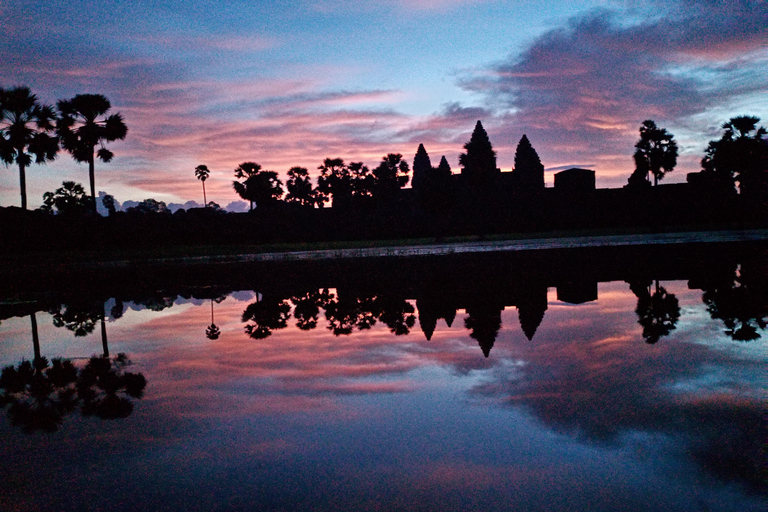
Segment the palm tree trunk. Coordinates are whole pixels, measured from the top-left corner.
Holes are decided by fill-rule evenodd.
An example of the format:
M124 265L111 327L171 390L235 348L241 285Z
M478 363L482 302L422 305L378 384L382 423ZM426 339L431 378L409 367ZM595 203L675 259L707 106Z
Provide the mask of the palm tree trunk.
M103 357L106 358L110 357L108 345L107 334L104 317L104 315L102 312L101 321L101 330L103 350Z
M96 207L95 184L95 179L94 160L93 149L89 161L89 172L90 188L94 211L96 211Z
M20 189L21 195L21 205L22 209L26 210L27 208L26 179L25 174L25 165L19 162Z
M33 343L34 357L35 361L39 361L41 357L38 330L35 313L34 312L30 314L32 337Z
M207 200L205 188L205 182L203 179L202 183L204 195L204 207L207 207Z

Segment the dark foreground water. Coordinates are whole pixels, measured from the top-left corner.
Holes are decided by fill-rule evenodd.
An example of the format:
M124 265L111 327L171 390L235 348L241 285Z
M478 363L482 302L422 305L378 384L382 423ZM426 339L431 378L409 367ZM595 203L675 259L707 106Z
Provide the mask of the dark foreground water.
M5 510L649 510L756 511L765 509L768 276L763 248L663 254L667 262L617 263L615 254L580 257L583 265L566 268L549 259L545 265L501 258L459 261L443 267L437 258L415 273L396 263L371 271L367 264L335 272L328 280L274 275L279 269L235 270L235 279L249 284L242 289L223 278L195 286L128 283L89 294L65 284L48 290L9 292L0 306L0 366L9 367L0 379L0 509Z

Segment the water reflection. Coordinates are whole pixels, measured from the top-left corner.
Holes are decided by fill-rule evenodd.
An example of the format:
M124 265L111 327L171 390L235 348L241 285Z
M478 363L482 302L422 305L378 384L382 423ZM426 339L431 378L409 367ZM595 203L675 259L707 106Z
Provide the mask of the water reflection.
M8 415L12 425L17 426L29 433L37 431L54 432L58 430L65 415L79 409L84 416L94 416L104 419L126 418L133 410L133 404L130 398L141 399L147 381L141 373L126 372L131 360L123 353L112 359L105 357L93 357L79 370L70 359L56 358L49 362L45 357L37 357L32 361L25 360L14 366L6 366L0 375L0 405L8 407Z
M29 316L35 311L43 339L69 336L53 353L73 355L86 340L98 347L98 331L75 338L76 330L55 329L50 318L94 297L112 297L95 310L97 323L105 318L113 350L131 353L153 386L125 422L98 422L109 431L95 432L74 413L37 447L30 448L12 436L0 437L0 449L24 478L41 483L49 500L37 501L2 483L0 490L30 508L75 508L50 497L88 495L90 508L105 508L110 499L90 489L85 479L60 482L59 473L79 474L78 465L55 455L65 445L86 455L93 467L104 467L104 481L119 481L138 507L160 508L156 496L172 492L177 508L354 509L374 505L384 509L585 510L760 510L767 489L762 479L765 378L766 261L764 250L729 253L719 250L675 254L547 255L528 258L491 258L385 264L316 267L238 268L197 284L125 283L112 289L20 295L0 306L0 344L14 352L13 329L24 329L23 349L29 352ZM136 403L127 386L113 386L114 394L97 389L90 402L116 405L90 414L116 418L129 409L112 395ZM86 399L74 392L81 414ZM87 366L70 356L76 369Z

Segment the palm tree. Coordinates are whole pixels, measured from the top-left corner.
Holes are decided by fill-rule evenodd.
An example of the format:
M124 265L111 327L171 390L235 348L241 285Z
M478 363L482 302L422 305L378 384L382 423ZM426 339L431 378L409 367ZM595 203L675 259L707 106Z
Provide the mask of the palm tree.
M265 210L275 206L283 194L282 183L276 172L261 170L261 165L251 162L246 162L235 168L235 177L246 179L242 182L234 181L233 184L234 189L240 197L250 202L250 210L253 210L253 203L255 202L259 208Z
M113 114L107 117L107 113L111 108L111 104L107 98L102 95L94 94L80 94L69 100L60 100L57 104L61 116L56 127L63 148L69 152L77 162L88 162L91 195L94 210L96 206L96 199L94 169L95 155L104 162L110 162L114 154L104 147L105 142L125 139L127 132L127 128L120 113ZM96 145L100 145L100 149L95 150Z
M665 129L657 127L653 120L645 120L639 130L640 139L635 146L636 150L634 157L636 165L636 176L651 174L653 176L654 186L664 177L666 173L671 172L677 163L678 148L673 135Z
M233 182L234 189L238 195L245 200L249 201L249 210L253 211L253 203L255 199L253 196L253 190L249 190L246 184L250 178L256 175L261 169L261 165L254 162L243 162L235 170L235 177L239 179L244 179L244 182Z
M33 154L36 163L41 164L54 160L59 149L58 140L55 136L49 134L54 128L55 112L51 106L39 104L36 96L26 87L17 87L6 90L0 89L0 160L7 164L16 163L19 167L19 173L21 197L21 207L27 210L26 181L25 170L32 162Z
M195 176L202 182L204 197L204 206L208 206L205 188L205 182L209 176L210 172L206 165L198 165L195 169Z

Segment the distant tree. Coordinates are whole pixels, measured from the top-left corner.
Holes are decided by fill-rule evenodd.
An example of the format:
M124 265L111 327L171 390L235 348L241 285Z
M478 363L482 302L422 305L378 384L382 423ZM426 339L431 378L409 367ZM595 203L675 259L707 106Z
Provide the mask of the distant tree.
M102 199L102 203L104 207L107 211L109 216L113 216L116 212L115 197L109 194L105 194Z
M253 211L253 204L255 200L255 190L249 188L246 184L247 180L258 173L261 169L261 165L254 162L243 162L235 170L235 177L242 180L241 182L234 182L233 185L235 191L240 197L249 202L249 210Z
M27 210L26 177L25 170L32 162L32 157L35 156L35 163L41 164L54 160L59 148L58 139L50 133L54 130L55 113L51 106L39 104L37 97L26 87L18 87L7 90L0 88L0 159L7 165L14 163L18 164L21 198L21 207Z
M276 172L262 170L261 166L253 162L244 162L235 169L235 177L245 180L241 182L235 181L233 184L234 189L239 196L250 202L250 210L253 210L253 204L256 203L258 207L267 208L274 206L283 194L282 182L279 180Z
M702 161L702 166L706 172L711 172L718 176L732 187L734 182L738 182L741 193L750 199L765 198L768 194L768 142L766 129L758 125L760 118L752 116L741 116L732 118L723 125L724 133L721 139L709 143Z
M206 165L198 165L195 169L195 175L202 183L203 190L204 196L204 205L208 205L207 198L205 188L205 182L209 176L210 172Z
M520 140L516 149L513 174L516 178L519 186L526 189L542 189L545 187L544 174L544 167L538 155L525 134L524 134Z
M333 208L338 208L345 209L351 207L354 186L352 175L342 158L326 158L318 168L321 172L318 181L317 189L322 200L324 202L330 198Z
M630 179L630 183L637 183L640 176L644 177L650 174L653 178L654 186L663 179L666 173L671 172L677 163L678 149L673 135L665 129L658 128L653 120L645 120L639 130L640 138L635 146L636 150L634 154L636 169L633 175Z
M91 194L94 210L96 198L94 164L96 156L104 162L110 162L114 154L105 147L104 143L125 139L128 130L120 113L106 115L111 108L111 104L107 98L98 94L80 94L69 100L60 100L57 104L60 116L56 129L63 148L70 153L77 162L87 162L89 166L89 177ZM101 149L94 151L98 144Z
M459 162L462 167L462 175L464 175L472 182L476 184L487 183L493 179L497 172L496 161L496 153L493 149L488 136L480 121L477 122L469 142L463 146L467 153L462 153L459 157Z
M374 198L382 202L388 202L396 195L400 188L404 187L408 183L410 170L408 164L399 153L391 153L384 156L379 166L372 171L374 179L373 188L374 194Z
M412 186L417 192L421 192L427 184L432 170L432 165L428 154L425 149L423 144L419 144L418 148L413 161L413 171Z
M361 162L351 162L348 166L348 170L352 185L352 195L357 205L363 205L373 197L376 179L372 171Z
M151 197L140 202L136 206L128 208L128 212L134 213L153 214L168 214L170 213L165 202L156 200Z
M87 196L82 185L71 181L66 181L54 192L46 192L43 196L43 205L40 209L51 213L55 211L60 214L68 215L77 214L82 214L93 211L92 202L91 197ZM114 203L112 207L114 211Z
M312 185L309 175L308 169L301 167L292 167L288 172L288 179L286 186L287 190L286 201L290 203L295 203L305 207L314 207L317 203L319 199Z
M249 196L252 197L258 208L267 209L275 206L283 194L282 182L280 181L276 172L263 170L249 178L244 182L244 186Z
M205 207L215 212L220 213L226 213L226 209L225 211L217 202L211 201L207 203Z

